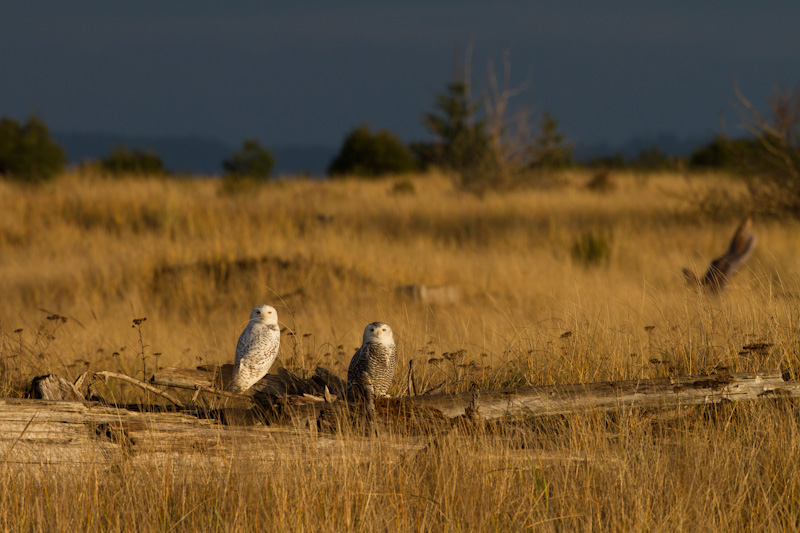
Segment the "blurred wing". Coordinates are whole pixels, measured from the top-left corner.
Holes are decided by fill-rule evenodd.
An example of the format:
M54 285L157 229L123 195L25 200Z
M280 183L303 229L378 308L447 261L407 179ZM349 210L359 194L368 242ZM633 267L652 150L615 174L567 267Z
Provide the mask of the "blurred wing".
M728 267L727 275L732 275L742 267L751 256L757 241L756 237L751 231L751 222L748 217L739 227L735 233L728 251L725 256Z
M723 289L732 276L743 266L752 254L757 240L751 231L752 223L748 217L738 227L731 241L728 251L723 255L713 260L702 281L705 286L715 292Z

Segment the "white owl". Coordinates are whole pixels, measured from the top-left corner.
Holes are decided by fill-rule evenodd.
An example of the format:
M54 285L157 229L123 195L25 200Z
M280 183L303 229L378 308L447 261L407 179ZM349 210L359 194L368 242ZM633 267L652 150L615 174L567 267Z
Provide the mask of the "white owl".
M396 368L397 352L392 330L387 324L380 322L374 322L366 326L363 336L362 344L351 360L348 371L348 382L353 383L359 380L363 372L367 372L372 380L375 396L385 396L391 385Z
M260 305L252 310L248 324L238 339L233 372L229 388L233 392L240 393L248 389L266 375L277 357L280 341L280 334L277 313L273 307L266 305Z

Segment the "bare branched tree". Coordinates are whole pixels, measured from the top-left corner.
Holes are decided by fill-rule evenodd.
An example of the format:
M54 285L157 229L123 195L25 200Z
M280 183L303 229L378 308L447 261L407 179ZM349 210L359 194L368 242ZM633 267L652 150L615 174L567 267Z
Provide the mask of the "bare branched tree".
M489 61L487 67L489 86L489 93L484 99L487 118L488 131L494 159L498 168L508 182L512 180L514 175L529 164L529 154L527 147L530 141L530 133L529 122L530 111L527 107L519 109L510 114L509 107L510 101L524 91L529 86L527 82L515 87L511 87L511 64L509 51L503 51L502 82L498 80L493 61Z
M770 116L765 118L741 92L736 85L735 91L739 104L739 111L743 119L743 127L752 134L756 142L736 145L734 156L748 179L748 188L753 204L753 209L761 213L777 215L790 215L800 219L800 84L792 90L776 89L769 101Z
M531 109L512 105L512 101L527 88L528 82L512 87L510 54L507 50L503 52L501 72L496 68L494 61L490 60L487 65L488 90L485 94L472 100L472 63L470 46L463 63L456 62L452 82L447 85L447 91L437 94L436 111L423 115L423 123L436 137L434 144L417 143L412 148L423 162L427 159L453 172L460 188L480 193L487 191L507 189L520 185L532 166L537 150L531 148L533 140L530 125ZM559 148L570 151L572 146L559 141ZM547 114L552 124L558 123Z

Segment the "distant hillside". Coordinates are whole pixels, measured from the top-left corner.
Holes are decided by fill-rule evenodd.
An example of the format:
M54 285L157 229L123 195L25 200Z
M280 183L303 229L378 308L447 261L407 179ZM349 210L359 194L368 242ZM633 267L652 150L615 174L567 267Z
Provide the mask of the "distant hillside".
M269 147L276 159L275 175L288 174L294 175L303 174L314 176L326 176L328 166L338 152L338 147L314 146L278 146L276 147Z
M133 149L154 151L162 158L167 168L173 172L206 175L219 175L222 171L221 162L238 148L214 139L195 137L142 137L105 134L92 134L56 132L53 137L66 150L69 161L74 164L107 156L113 147L123 145ZM315 176L323 176L330 161L336 154L336 148L320 146L267 146L276 158L275 174L307 174Z

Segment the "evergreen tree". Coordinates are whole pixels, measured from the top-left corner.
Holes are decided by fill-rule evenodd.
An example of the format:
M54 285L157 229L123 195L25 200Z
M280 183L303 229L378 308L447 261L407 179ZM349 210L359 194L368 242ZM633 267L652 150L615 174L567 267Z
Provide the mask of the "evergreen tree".
M34 114L24 125L5 117L0 122L0 174L22 181L33 182L43 181L52 178L64 169L66 158L64 150L51 138L49 130L45 123Z
M243 143L241 150L232 154L230 158L224 160L222 164L225 171L228 176L239 177L248 177L265 180L270 178L275 162L273 155L267 148L261 146L257 140L253 139L245 139Z
M485 118L478 118L477 114L481 106L481 101L472 101L469 96L470 85L463 81L456 81L448 84L445 92L437 94L435 110L423 116L423 123L436 138L431 146L417 145L413 148L417 155L432 159L437 164L456 173L460 187L480 192L488 188L495 188L504 181L498 161L494 156Z
M531 158L531 166L535 168L559 168L570 165L572 161L572 155L573 143L566 142L564 135L558 131L558 122L549 112L545 111L542 116L540 131L533 140L533 142L529 148L529 154Z
M490 157L490 144L485 119L477 119L476 115L481 106L480 101L469 101L469 85L461 80L447 84L446 92L436 94L436 111L424 115L423 123L436 138L436 142L433 147L435 155L440 165L460 173L477 166L483 166Z

